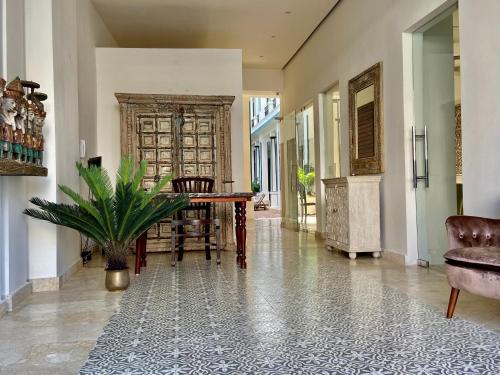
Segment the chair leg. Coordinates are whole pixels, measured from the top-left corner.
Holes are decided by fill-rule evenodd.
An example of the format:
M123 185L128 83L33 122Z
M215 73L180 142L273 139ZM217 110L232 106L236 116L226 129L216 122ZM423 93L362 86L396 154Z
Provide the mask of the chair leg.
M179 238L179 243L178 248L179 246L177 262L178 261L182 261L184 252L184 236L182 236L184 233L184 228L181 224L178 228L178 231L180 235ZM181 220L182 220L182 212L178 212L178 219Z
M205 246L206 260L211 260L210 247L210 225L206 225L204 226L205 238ZM206 208L205 217L206 219L210 219L210 206L209 204L207 210Z
M217 264L220 264L221 262L221 234L220 225L218 222L216 225L216 250Z
M452 287L448 306L446 318L451 319L453 316L456 305L458 298L460 290Z
M176 265L175 253L176 245L176 234L175 227L172 227L171 234L171 265L174 266Z

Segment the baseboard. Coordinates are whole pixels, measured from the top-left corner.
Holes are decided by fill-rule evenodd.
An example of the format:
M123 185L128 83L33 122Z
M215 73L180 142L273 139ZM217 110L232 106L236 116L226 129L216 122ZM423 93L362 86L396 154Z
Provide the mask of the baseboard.
M63 284L74 274L83 267L82 259L79 258L61 275L57 277L32 279L31 281L33 285L33 293L37 292L56 291L62 288Z
M326 234L322 232L318 231L315 231L315 238L321 240L325 240L326 238Z
M60 284L61 286L78 271L83 268L83 262L81 258L80 258L72 264L66 271L66 272L59 276L60 280Z
M384 249L382 253L382 255L384 259L396 264L404 266L406 265L405 259L405 255L403 254Z
M28 282L10 295L8 295L5 302L7 303L7 311L11 311L15 308L32 293L32 282Z
M39 278L31 279L32 284L34 293L41 292L51 291L55 291L59 290L61 286L61 282L59 277L53 277L49 278Z
M283 216L281 222L281 227L287 229L292 230L298 232L299 230L297 222L293 220L287 218L283 218Z
M7 300L3 300L1 301L0 302L0 319L9 311L9 307L8 302Z

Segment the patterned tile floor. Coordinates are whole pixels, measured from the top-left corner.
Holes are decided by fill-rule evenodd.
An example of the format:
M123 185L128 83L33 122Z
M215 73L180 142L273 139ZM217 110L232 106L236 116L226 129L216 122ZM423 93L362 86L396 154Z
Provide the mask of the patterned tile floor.
M15 311L0 319L0 375L65 375L78 373L99 337L98 351L104 339L110 340L107 361L123 360L115 353L126 353L145 362L150 355L157 358L168 345L178 347L178 351L167 353L159 363L170 363L171 367L166 366L164 373L175 373L184 359L189 361L188 366L198 363L207 355L207 345L220 341L226 346L208 346L211 364L199 373L238 373L230 362L235 355L250 364L245 370L250 372L258 366L263 369L253 373L298 374L302 364L302 373L353 373L348 365L337 371L325 359L339 366L346 362L365 365L363 373L377 373L377 366L393 361L395 366L405 363L410 367L419 357L421 370L406 369L399 373L439 373L472 374L488 373L483 364L485 356L491 362L498 353L496 336L492 345L479 325L500 333L500 301L461 293L456 315L477 325L458 320L450 323L441 318L450 294L446 279L439 268L429 270L417 267L402 267L383 258L359 257L353 262L342 254L328 252L314 236L280 229L279 220L249 221L249 268L245 271L237 271L232 253L224 253L223 263L219 270L209 271L202 254L187 254L184 262L174 272L170 267L161 265L166 259L165 255L150 256L150 267L126 294L107 292L104 288L104 274L101 261L97 257L91 264L74 275L59 291L32 294ZM140 324L141 315L134 315L145 301L133 298L133 292L153 281L156 265L160 266L154 286L160 284L165 292L164 315L151 312L159 325ZM144 352L135 352L126 331L140 328L159 331L163 336ZM179 291L179 324L175 324L176 295L174 287L181 287L198 299L189 307ZM117 324L124 326L113 341L102 332L109 321L108 333L115 329ZM443 334L454 336L440 349L441 338L437 337L434 345L429 337ZM461 369L443 371L454 356ZM200 276L207 272L203 290L196 287ZM146 366L137 370L136 374L156 372ZM436 370L425 366L436 366L432 360L445 357ZM388 365L381 373L398 373ZM115 315L123 295L124 299L120 315ZM175 332L191 340L175 340ZM187 355L186 346L197 349ZM461 334L466 342L456 343ZM231 330L243 324L244 330ZM192 322L191 331L184 328ZM254 363L248 358L255 353ZM135 341L136 349L143 343ZM115 373L124 374L119 367ZM205 337L207 329L214 329ZM106 373L101 368L96 374ZM156 300L156 294L148 300Z
M113 315L82 369L81 374L368 374L500 374L500 335L460 318L449 321L443 318L443 312L377 280L370 271L353 272L353 264L341 256L327 252L307 235L293 234L295 241L283 241L283 233L290 234L269 221L259 221L250 242L249 269L241 271L237 268L232 253L224 253L222 266L205 261L202 254L189 253L175 269L168 266L166 256L151 257L147 268L123 296L119 313ZM378 263L370 258L359 262L369 264L371 269L377 267Z

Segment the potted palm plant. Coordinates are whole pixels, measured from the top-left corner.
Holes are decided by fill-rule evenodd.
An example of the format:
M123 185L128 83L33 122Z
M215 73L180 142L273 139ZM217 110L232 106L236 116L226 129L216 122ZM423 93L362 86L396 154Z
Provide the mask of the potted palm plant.
M127 264L127 257L130 248L138 237L156 223L183 208L188 204L188 196L180 196L174 199L154 199L169 181L172 176L165 176L149 191L145 191L141 186L141 182L145 174L147 165L146 161L141 161L139 168L135 169L132 157L124 157L121 161L114 190L105 169L95 166L85 167L79 161L76 166L80 174L88 186L94 198L87 200L67 186L59 185L60 190L72 199L74 204L53 203L36 197L29 199L38 209L27 209L23 212L29 216L74 229L93 240L103 249L106 260L106 287L110 290L122 290L127 288L129 284L129 274Z

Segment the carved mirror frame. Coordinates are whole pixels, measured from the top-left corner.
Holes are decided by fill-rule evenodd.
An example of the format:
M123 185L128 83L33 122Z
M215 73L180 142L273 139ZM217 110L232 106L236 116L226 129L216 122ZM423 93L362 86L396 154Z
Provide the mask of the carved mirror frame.
M350 171L351 175L361 175L378 174L383 173L384 169L383 160L383 128L382 105L382 64L380 61L349 81L349 128L350 150ZM362 136L370 138L365 142L373 142L373 144L368 143L368 148L373 147L373 151L368 155L360 155L359 141L360 137L358 125L358 117L359 109L356 101L358 93L373 85L373 108L367 111L373 110L373 130L368 128Z

